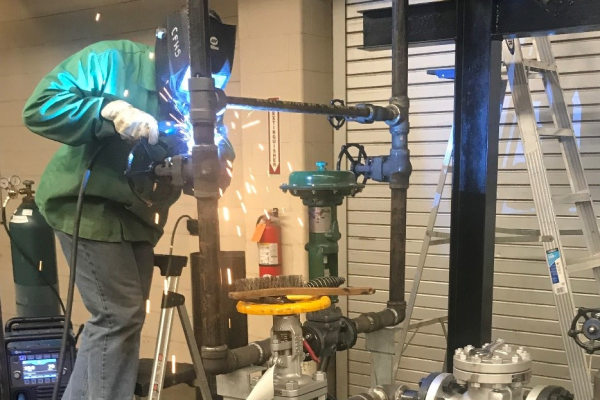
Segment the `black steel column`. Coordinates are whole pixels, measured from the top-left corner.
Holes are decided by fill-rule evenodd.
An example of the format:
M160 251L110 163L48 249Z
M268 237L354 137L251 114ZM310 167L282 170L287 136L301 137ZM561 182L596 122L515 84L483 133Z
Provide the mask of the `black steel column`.
M491 340L494 258L499 119L499 92L501 81L501 42L491 40L494 0L457 0L457 22L454 139L455 144L452 192L448 319L448 337L447 370L452 371L454 349L470 344L478 346Z

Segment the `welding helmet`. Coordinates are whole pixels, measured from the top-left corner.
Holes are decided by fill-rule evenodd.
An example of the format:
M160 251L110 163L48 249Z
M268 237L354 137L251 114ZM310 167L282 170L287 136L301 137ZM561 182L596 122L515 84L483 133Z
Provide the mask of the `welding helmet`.
M190 77L189 30L189 21L186 9L180 9L167 17L162 27L157 29L155 52L156 76L156 83L163 120L176 120L189 114L189 100L188 81ZM231 75L235 46L236 26L224 24L216 13L211 10L209 19L210 51L212 74L217 88L224 89Z

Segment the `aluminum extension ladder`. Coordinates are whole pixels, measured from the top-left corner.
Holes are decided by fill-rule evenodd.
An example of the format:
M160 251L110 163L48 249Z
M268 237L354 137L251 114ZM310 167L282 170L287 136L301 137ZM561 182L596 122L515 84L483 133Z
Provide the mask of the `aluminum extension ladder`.
M497 237L495 243L542 242L545 250L560 327L576 398L592 399L592 386L583 351L567 333L575 313L575 307L567 273L592 269L600 292L600 235L591 196L577 146L571 119L567 108L550 42L548 37L536 37L534 41L534 50L538 53L535 60L524 59L519 40L508 40L504 46L504 57L519 127L540 230L496 229L496 233L517 235L510 237ZM434 230L447 175L451 168L453 148L453 138L451 133L446 151L419 260L407 309L406 320L401 326L397 348L401 349L397 356L395 376L405 344L420 282L430 246L449 243L449 233ZM557 138L560 145L571 188L572 194L553 199L543 158L540 136ZM538 128L529 85L529 78L541 75L553 116L554 128L548 129ZM564 231L559 230L552 202L575 204L583 229ZM589 257L567 263L560 239L561 235L583 235L586 240ZM506 93L502 89L502 101Z

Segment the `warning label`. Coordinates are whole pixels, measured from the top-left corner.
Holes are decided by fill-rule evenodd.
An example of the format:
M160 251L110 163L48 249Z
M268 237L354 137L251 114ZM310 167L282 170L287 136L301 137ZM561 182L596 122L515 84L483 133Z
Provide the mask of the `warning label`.
M557 249L553 249L548 251L547 252L547 258L552 285L553 291L557 294L564 294L567 290L567 286L564 269L560 255L560 251Z
M314 233L326 233L331 231L332 212L330 207L310 207L309 210L309 232Z
M277 243L258 243L259 255L259 265L266 266L279 265L278 252L278 247Z

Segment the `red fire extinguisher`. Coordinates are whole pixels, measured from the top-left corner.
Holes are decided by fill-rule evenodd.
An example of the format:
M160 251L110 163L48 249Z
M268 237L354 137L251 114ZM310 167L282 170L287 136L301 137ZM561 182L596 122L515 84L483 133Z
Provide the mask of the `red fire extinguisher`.
M257 234L262 230L262 233L258 241L259 269L260 278L267 275L274 276L282 275L281 239L281 228L277 223L278 213L278 209L275 208L268 212L269 216L261 215L257 221Z

